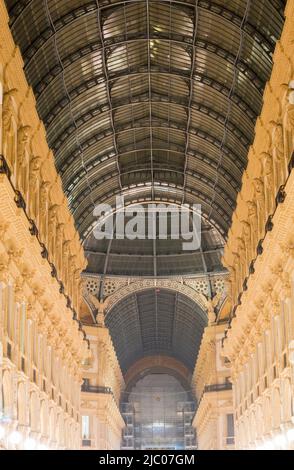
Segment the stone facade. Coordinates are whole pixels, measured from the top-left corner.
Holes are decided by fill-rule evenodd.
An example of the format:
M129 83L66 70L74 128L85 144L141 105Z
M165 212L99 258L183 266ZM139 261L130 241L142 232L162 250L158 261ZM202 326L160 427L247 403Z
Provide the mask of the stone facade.
M208 326L205 330L191 383L198 405L192 425L196 428L199 449L294 449L294 412L293 407L294 385L294 172L294 1L289 0L285 11L286 19L282 35L276 47L272 75L265 89L263 109L256 125L254 142L249 151L247 168L244 174L222 261L230 274L160 279L103 277L105 298L102 303L98 299L100 278L94 275L80 275L86 266L83 249L64 195L60 177L56 172L53 155L47 146L45 129L37 114L33 92L25 79L21 55L11 36L4 2L0 0L0 405L0 449L119 449L124 422L119 409L120 399L125 383L108 329L104 326L104 314L127 295L149 288L165 288L184 294L207 312ZM187 379L188 373L170 359L156 357L151 360L157 367L168 366ZM94 326L83 327L80 314L82 292L91 316ZM143 360L126 373L126 380L135 380L138 371L142 372ZM151 359L144 358L146 370Z
M53 156L47 146L44 128L38 117L32 92L27 83L22 68L22 62L19 50L14 44L8 25L8 18L4 4L1 0L0 9L0 197L0 388L0 447L11 449L49 448L53 449L80 448L80 393L82 364L88 356L88 346L79 319L80 272L86 266L80 242L62 190L61 181L55 170Z
M294 333L293 324L294 292L293 231L294 209L294 176L293 172L294 140L294 77L293 73L294 59L294 3L289 1L285 12L286 19L282 36L276 47L272 75L265 92L263 109L256 126L255 140L249 152L248 163L224 254L224 263L230 271L232 309L232 316L226 335L223 354L230 362L234 394L234 408L236 428L236 444L238 449L293 449L294 436L293 413L293 366L292 357Z
M87 449L120 449L122 429L126 426L119 411L120 395L124 388L124 381L116 355L108 329L102 325L94 327L86 327L87 336L90 341L91 357L90 363L84 367L83 378L81 410L84 421L88 421L88 428L85 435L82 434L82 448Z
M230 381L230 371L222 356L222 344L226 323L217 324L212 323L205 329L192 380L192 386L197 402L197 407L193 422L197 435L198 448L201 450L231 450L235 448L234 432L233 421L233 402L232 385Z

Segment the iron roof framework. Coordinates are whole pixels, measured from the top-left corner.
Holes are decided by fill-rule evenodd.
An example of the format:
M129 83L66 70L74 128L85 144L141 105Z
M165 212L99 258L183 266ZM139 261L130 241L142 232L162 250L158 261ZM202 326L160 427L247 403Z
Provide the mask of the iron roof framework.
M144 214L136 215L136 219L143 219L146 236L142 239L129 240L117 238L114 229L114 238L110 240L97 240L93 233L88 237L84 245L85 251L88 260L87 273L102 274L102 279L109 274L117 276L131 276L160 277L184 275L193 275L207 273L224 273L221 264L221 259L223 252L223 242L217 231L212 229L208 223L201 222L201 242L200 249L192 250L184 246L186 242L181 233L179 239L171 239L170 228L173 223L173 217L177 218L179 224L179 214L172 212L166 215L167 237L160 239L157 232L157 239L148 238L148 230L152 216L146 212ZM159 218L164 219L158 212L155 219L157 230L160 224ZM102 290L99 297L103 297ZM190 225L192 226L192 219Z
M182 294L164 289L150 289L127 296L115 305L106 316L106 324L109 329L123 373L138 359L145 356L154 355L168 355L176 358L182 362L192 371L194 367L204 328L207 323L206 315L197 304Z
M62 175L65 190L69 196L79 230L84 234L90 224L93 203L110 196L110 192L121 191L142 182L146 183L144 196L153 199L161 196L161 183L178 187L178 200L184 202L187 195L197 190L193 198L205 201L205 210L224 236L228 229L254 128L254 122L260 110L263 90L271 70L273 49L282 29L284 1L261 0L257 2L244 0L221 1L197 0L134 0L130 1L102 0L89 1L77 0L7 0L13 33L22 50L27 76L36 94L38 109L47 129L49 143L55 152L57 166ZM222 211L224 197L228 206Z
M94 221L93 210L98 201L114 204L116 195L124 195L126 204L152 200L179 203L201 203L205 229L211 226L211 244L201 251L214 251L223 243L229 227L249 148L253 138L255 121L260 111L264 86L271 73L273 51L283 25L284 0L124 0L6 0L13 34L22 51L25 71L36 97L38 110L45 124L49 143L54 151L57 166L79 231L94 265L101 251L106 258L98 272L118 274L117 269L111 270L110 265L117 265L117 255L129 254L129 248L110 242L104 250L101 246L91 251L91 232ZM167 273L158 269L158 241L153 242L153 276ZM172 272L181 271L179 259L184 266L186 260L178 256L173 259ZM205 254L200 254L205 272ZM141 256L148 249L147 245L142 249Z
M255 122L261 110L263 90L271 72L273 51L283 26L285 0L6 0L12 32L22 51L25 73L36 97L39 114L45 125L49 144L54 151L57 168L62 178L64 189L88 254L90 271L102 274L99 297L103 299L104 279L108 274L160 276L202 272L219 271L221 249L229 227L247 158L248 149L253 139ZM167 354L175 357L193 369L202 334L207 320L201 308L181 294L166 290L151 289L128 296L111 309L106 318L123 371L143 355ZM144 243L112 240L92 245L93 207L100 202L115 203L115 195L125 196L125 204L155 200L179 204L201 204L203 217L201 251L193 254L180 254L178 241Z

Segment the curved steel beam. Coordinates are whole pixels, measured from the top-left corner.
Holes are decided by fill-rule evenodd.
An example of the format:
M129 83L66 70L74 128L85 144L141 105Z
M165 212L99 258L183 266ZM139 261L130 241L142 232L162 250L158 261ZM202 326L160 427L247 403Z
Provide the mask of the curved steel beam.
M141 309L138 300L139 292L135 292L122 299L108 313L106 317L106 323L114 337L115 342L119 352L118 356L120 360L125 367L129 367L134 359L133 353L128 347L128 343L133 344L138 342L138 330L141 331L142 336L141 340L143 348L141 352L141 356L147 353L150 354L169 353L174 357L181 358L183 363L190 367L192 371L195 361L195 356L200 343L203 330L207 323L207 317L205 313L199 305L185 295L181 294L171 289L166 289L168 296L164 293L164 298L160 301L154 287L140 292L151 300L151 304L144 302ZM157 317L160 312L164 318L163 330L158 331L158 319ZM150 316L152 314L152 324L142 326L140 320ZM186 335L188 339L186 344L180 341L182 328L186 331ZM120 315L121 310L127 313L125 315ZM166 338L170 339L166 344ZM171 315L166 316L167 312ZM191 333L195 330L196 334ZM140 354L137 350L136 355ZM159 306L162 308L158 311Z
M189 170L186 170L188 176L195 179L207 184L209 187L214 188L214 181L202 172L197 172ZM232 195L227 192L221 184L216 186L219 190L218 195L223 199L224 205L228 204L233 210L235 206L235 200ZM117 171L113 170L103 175L103 177L94 180L93 185L94 183L93 189L94 188L115 177L118 176ZM130 175L138 173L150 173L150 168L142 168L138 169L134 169L120 173L121 176ZM154 166L154 172L158 171L162 171L166 173L175 174L183 176L183 172L175 169L158 167ZM75 201L80 197L80 193L77 193L75 197L72 198L71 203L71 208L75 211ZM80 180L75 182L75 193L78 189L79 184L83 179L81 176ZM91 170L88 173L90 180L91 178ZM233 195L237 195L233 188ZM167 180L161 180L165 182Z
M78 128L86 123L90 123L92 119L96 119L99 114L103 120L102 114L110 112L110 108L107 103L103 103L89 109L79 117L76 121ZM188 103L180 97L172 96L167 99L167 96L159 93L154 93L151 102L153 104L164 104L167 106L171 104L188 110ZM120 100L119 104L112 106L112 111L118 111L124 107L131 106L143 103L149 103L148 94L144 93L140 93L131 97L127 96ZM225 122L225 116L216 111L212 108L201 103L192 102L191 109L196 111L222 124ZM67 128L63 129L61 133L57 135L55 139L51 144L51 148L56 152L59 150L68 137L72 135L73 127L74 126L70 125ZM236 126L231 121L228 126L229 130L237 137L244 146L250 145L250 139Z
M231 196L229 196L226 190L222 187L218 185L217 187L219 190L217 197L224 211L231 217L233 211L235 207L235 203ZM204 193L200 186L205 187L206 183L211 190L215 189L213 187L214 181L201 174L201 176L196 173L189 174L190 177L198 182L197 188L198 188L202 195ZM83 201L85 193L89 194L86 189L81 188L81 190L73 199L70 206L74 214L77 209ZM109 174L107 178L99 179L95 179L92 183L92 189L94 190L104 183L112 179L117 177L117 173ZM168 183L173 184L173 182L165 178L160 181L163 183ZM166 173L172 174L176 172L166 170Z
M189 134L191 135L207 141L218 149L221 143L219 139L204 131L198 128L190 127ZM238 154L227 146L223 146L224 152L230 157L231 163L242 172L246 164L246 156L242 161L239 154ZM159 118L155 118L158 122L157 125L152 125L152 129L162 129L171 130L174 132L180 132L186 134L186 127L184 123L180 129L180 123L176 122L170 120L169 125L158 125L161 121L165 124L165 121ZM109 130L95 134L82 143L81 144L83 151L95 144L112 135L110 128ZM133 127L128 127L130 123L126 123L118 129L116 129L116 134L120 134L143 129L149 129L150 127L145 125L145 122L143 122L144 125ZM68 158L63 158L61 165L57 158L57 166L60 173L63 174L64 162L65 164ZM72 162L78 154L78 149L70 153ZM142 121L136 121L136 124L140 123ZM246 149L243 150L247 153Z
M242 176L242 172L238 170L239 176L239 180L226 168L220 167L219 172L226 181L232 188L234 192L238 192L240 189L240 181ZM74 187L84 176L84 170L80 169L79 171L75 172L71 179L68 182L64 175L63 182L65 187L64 191L67 196ZM87 170L89 171L108 160L113 159L113 152L109 152L101 155L99 159L95 156L87 163ZM206 155L197 151L187 155L191 158L196 158L201 161L204 166L208 165L212 170L216 170L217 166L217 160L212 166L211 162ZM170 152L175 153L184 158L184 147L181 149L177 148L159 148L157 147L152 149L156 152L161 151ZM121 147L121 151L118 155L118 157L122 157L125 155L148 150L147 148L139 148L130 150L126 147ZM139 146L142 142L142 141L136 142ZM71 167L69 166L66 171Z
M139 77L151 75L160 75L172 77L174 76L180 78L189 82L190 79L186 72L176 69L170 69L166 67L155 68L149 72L146 65L146 70L142 70L142 67L133 68L131 72L127 69L119 71L111 75L109 81L114 81L121 78L132 77ZM195 83L199 82L211 88L216 92L219 93L228 98L230 92L230 88L216 80L213 79L203 74L196 73L194 76L194 81ZM82 82L80 85L69 91L70 99L73 100L77 97L80 97L83 92L88 91L100 84L104 82L103 76L99 75ZM42 117L44 124L49 126L68 103L68 99L64 96L59 102L54 105L46 115ZM251 106L246 103L241 96L234 94L232 101L240 110L243 114L245 113L250 120L256 119L258 112L252 109Z
M84 241L89 235L93 227L95 221L91 212L89 208L91 204L88 204L84 213L86 214L82 221L79 225L79 231ZM204 212L202 209L202 216L205 221L214 229L225 242L226 238L227 228L222 227L223 221L221 217L219 221L208 216L209 209L207 212L204 205ZM153 202L160 203L166 203L175 204L179 206L182 204L182 197L176 198L157 197ZM150 197L143 197L142 195L137 199L132 199L132 201L124 203L126 207L132 204L141 203L141 204L148 203L151 201ZM113 192L107 196L110 196L102 201L107 203L108 201L115 196L121 194L117 191L111 191ZM210 209L210 207L207 208Z
M127 253L127 252L122 253L120 252L115 252L113 251L110 253L118 257L129 256L139 257L143 255L140 254L131 252L131 251ZM219 247L215 248L209 249L202 251L203 255L205 255L215 253L222 255L223 247ZM85 249L85 253L91 255L98 255L107 256L107 252L105 251L101 251L89 250ZM177 257L182 256L182 253L162 253L157 255L158 258L169 257ZM152 258L154 254L144 254L144 257L148 258ZM94 273L97 274L99 273Z
M219 221L213 217L209 218L210 223L223 235L225 234L228 228L231 218L231 214L229 215L225 212L221 206L214 201L215 210L220 219ZM123 193L117 188L106 193L103 198L95 198L94 191L92 195L94 200L97 204L100 203L104 203L112 197L117 195L122 194L129 189L131 189L129 185L123 188ZM209 206L209 201L206 200L206 195L200 192L194 190L194 188L186 187L186 192L192 195L197 197L203 203L202 210L205 205ZM81 223L77 222L77 227L79 230L86 218L90 215L93 210L93 206L91 201L91 204L87 204L87 209L83 209L83 219ZM80 203L84 202L89 198L89 193L85 190L83 195L83 199ZM175 185L171 186L167 185L173 189L177 189L181 194L182 188ZM145 186L146 191L151 191L151 186ZM181 205L182 201L182 197L180 197L179 202ZM163 186L159 185L155 189L159 189ZM77 221L81 218L78 215ZM141 187L138 189L142 189L145 187ZM208 217L208 212L206 213L207 217ZM170 200L167 197L166 200ZM166 186L163 187L166 189Z
M91 0L87 4L72 10L54 22L54 27L57 32L62 31L63 28L70 26L76 21L83 19L87 16L97 14L97 6L96 1ZM240 27L242 23L242 16L235 13L224 5L220 5L209 0L199 0L199 8L214 15L222 17L227 23ZM54 33L52 29L49 26L40 33L37 38L33 40L31 44L23 51L23 55L25 63L35 55L40 48L44 47L47 41L53 37ZM245 24L244 31L248 37L252 38L252 35L254 35L255 40L269 56L274 48L274 42L267 38L257 29L250 22ZM190 5L182 1L174 0L161 0L161 1L183 6L186 8L193 8L193 5ZM118 3L101 7L102 10L115 7L119 9L129 2L127 1L123 1L120 6ZM132 4L135 0L131 0Z
M65 69L82 58L86 58L93 53L102 51L100 42L95 42L76 50L62 59ZM235 57L233 54L217 45L208 42L203 39L198 39L195 44L195 48L207 51L218 56L220 58L235 66ZM35 95L37 99L45 93L47 88L53 81L57 80L60 75L64 71L56 64L49 72L41 78L37 84L33 87ZM240 60L237 62L236 67L244 76L256 89L261 96L266 82L260 78L255 71L244 62ZM158 40L170 42L178 44L185 49L190 48L190 56L192 53L192 45L189 37L185 38L181 39L183 40L166 38L163 34L158 33L156 34L150 35L150 40ZM130 40L116 42L114 37L111 43L117 47L120 45L128 44L134 42L148 41L148 38L142 38L138 37L139 38ZM30 62L25 65L26 70L29 68ZM170 34L167 35L169 38Z
M10 22L12 28L15 24L15 23L21 16L30 4L32 4L33 0L23 0L15 2L15 4L10 8L12 9L9 10ZM284 5L283 1L279 0L269 0L269 1L281 16L283 16L284 12ZM184 2L179 2L173 1L172 3L178 4L182 4ZM189 5L186 5L186 9L188 7L189 9ZM116 4L111 5L116 7ZM124 2L128 4L128 1ZM106 8L102 7L102 10ZM123 3L121 2L116 2L119 3ZM279 4L280 6L277 5Z

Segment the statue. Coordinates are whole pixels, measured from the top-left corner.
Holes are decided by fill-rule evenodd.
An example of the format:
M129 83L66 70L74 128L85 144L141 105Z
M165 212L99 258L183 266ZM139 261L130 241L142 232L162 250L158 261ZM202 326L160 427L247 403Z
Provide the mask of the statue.
M75 279L76 261L76 255L72 255L69 259L69 276L70 274L69 282L69 294L72 300L73 300L74 291L75 287Z
M61 278L62 274L62 264L63 260L62 253L63 242L64 230L64 225L65 224L61 223L57 225L56 232L56 251L55 262L56 268L60 278Z
M255 178L253 182L254 192L255 197L256 201L258 217L258 238L261 239L263 238L265 229L266 216L265 211L265 201L264 184L262 180L263 179Z
M251 229L250 225L247 221L243 221L242 224L243 228L243 232L246 250L246 264L248 268L250 264L252 260L253 258L254 260L254 250L252 246Z
M266 203L266 218L273 214L275 209L275 197L277 188L275 186L274 172L273 165L273 160L271 155L267 153L263 153L263 167L264 187Z
M48 230L47 247L49 256L51 261L54 262L55 260L55 253L56 233L57 213L58 207L56 204L49 206L48 217Z
M294 146L294 89L292 83L294 82L290 82L290 84L287 88L287 101L285 115L285 140L287 148L286 151L286 162L288 163L289 159L290 159L293 152Z
M40 193L39 198L40 196L39 205L39 231L43 242L47 241L46 240L47 233L48 229L47 225L48 209L48 194L50 186L50 182L43 181L40 188Z
M68 240L64 240L63 243L62 250L62 254L63 264L62 262L63 267L62 278L64 286L66 290L67 294L69 294L69 266L70 246L70 241Z
M287 160L285 156L284 141L283 128L281 124L273 123L274 127L272 132L273 152L273 156L275 168L274 169L275 171L276 181L275 181L277 189L284 184L286 180L288 175Z
M12 99L17 95L17 89L12 89L5 93L4 94L3 101L2 118L3 140L3 154L12 173L14 173L15 169L16 143L16 135L17 133L16 128L16 124L14 120L13 103Z
M209 326L215 323L217 315L216 312L216 308L220 300L221 296L222 295L218 293L211 299L207 300L206 307L207 305L207 309L208 321Z
M252 201L247 201L248 212L248 216L250 224L251 230L251 240L253 249L255 250L257 246L259 238L258 237L258 217L257 206L256 202Z
M38 202L39 184L40 164L41 158L32 156L30 161L29 174L29 211L30 217L35 221L38 213Z
M239 237L237 237L237 241L238 243L237 248L239 256L240 263L239 268L241 284L241 286L247 275L247 271L248 265L247 258L246 245L243 238Z
M242 281L240 273L240 265L241 263L239 254L235 252L232 252L233 256L234 256L233 265L233 269L235 274L235 278L234 299L234 303L236 303L238 295L242 290Z
M31 126L23 126L18 129L17 138L17 150L16 173L16 183L17 189L21 192L24 197L27 193L28 177L27 173L28 163L28 156L29 150L28 146L30 137Z

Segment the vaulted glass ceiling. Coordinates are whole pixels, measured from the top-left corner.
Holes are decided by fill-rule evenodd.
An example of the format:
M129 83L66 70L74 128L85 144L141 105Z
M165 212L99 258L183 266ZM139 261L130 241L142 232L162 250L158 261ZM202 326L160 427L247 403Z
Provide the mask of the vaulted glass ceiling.
M152 239L148 239L148 225L153 215L146 212L142 215L136 215L137 220L142 217L146 231L145 238L132 240L116 238L116 233L114 229L114 240L97 240L93 233L88 237L84 244L85 251L88 261L87 272L95 274L109 274L123 276L149 276L153 277L160 276L195 275L193 274L213 273L222 271L221 260L223 249L223 239L211 225L203 220L201 224L201 245L200 250L182 249L186 242L181 233L178 239L171 239L171 226L174 216L179 220L179 214L175 213L163 214L156 213L156 220L157 236ZM160 224L165 215L167 223L167 234L166 239L160 239L159 232ZM126 224L130 220L126 218Z
M271 72L273 51L283 25L284 0L85 0L6 0L13 34L22 51L25 71L36 97L38 110L45 124L49 144L54 151L57 166L79 231L83 239L90 237L94 220L93 210L98 201L114 204L116 195L124 194L126 204L151 200L201 204L204 223L213 233L206 238L224 240L227 234L246 162L248 149L253 139L255 122L261 110L263 90ZM171 271L182 271L175 258ZM118 246L119 253L128 253L129 247ZM214 241L206 250L215 249ZM92 245L89 238L85 246ZM103 247L98 247L97 252L103 251Z
M182 294L164 289L149 289L127 296L112 308L106 317L106 325L109 329L123 373L137 360L145 356L164 355L174 357L185 364L192 373L198 352L204 328L207 323L206 315L197 304Z

